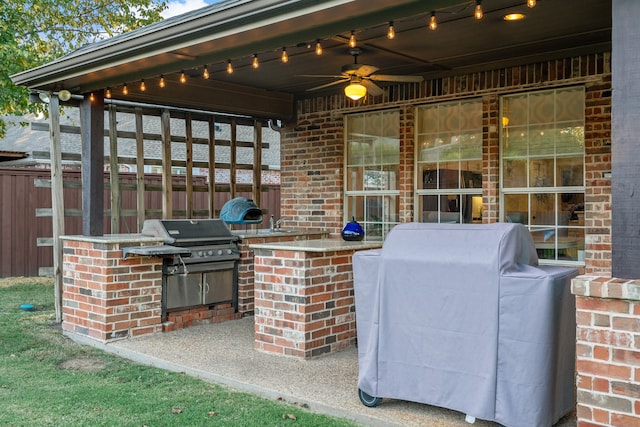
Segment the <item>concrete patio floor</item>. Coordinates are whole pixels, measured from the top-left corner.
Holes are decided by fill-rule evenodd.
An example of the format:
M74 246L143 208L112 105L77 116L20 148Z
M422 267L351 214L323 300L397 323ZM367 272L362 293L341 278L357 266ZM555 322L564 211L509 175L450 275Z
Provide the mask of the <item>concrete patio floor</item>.
M140 363L186 374L270 399L282 399L290 403L306 404L311 411L353 420L364 425L375 426L417 426L440 427L469 426L463 413L422 404L386 399L376 408L368 408L361 404L357 395L357 378L358 372L357 349L353 348L307 361L261 353L253 349L253 317L246 317L242 319L209 325L196 326L172 332L139 337L105 344L71 334L72 339ZM555 427L575 427L576 421L573 414L560 420ZM496 423L478 420L473 425L480 427L496 427Z

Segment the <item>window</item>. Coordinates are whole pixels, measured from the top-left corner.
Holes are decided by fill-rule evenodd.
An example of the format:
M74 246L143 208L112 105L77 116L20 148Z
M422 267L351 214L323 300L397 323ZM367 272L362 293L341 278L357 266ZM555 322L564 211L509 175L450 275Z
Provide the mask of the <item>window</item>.
M399 180L400 146L399 113L396 109L345 116L345 222L353 217L364 227L366 240L383 240L392 227L399 222Z
M465 223L482 222L482 100L464 100L417 107L416 164L416 199L415 203L416 211L414 217L416 221L446 223Z
M584 258L584 109L585 101L583 88L566 88L506 96L501 99L501 197L501 220L526 224L532 233L540 259L550 263L582 262Z

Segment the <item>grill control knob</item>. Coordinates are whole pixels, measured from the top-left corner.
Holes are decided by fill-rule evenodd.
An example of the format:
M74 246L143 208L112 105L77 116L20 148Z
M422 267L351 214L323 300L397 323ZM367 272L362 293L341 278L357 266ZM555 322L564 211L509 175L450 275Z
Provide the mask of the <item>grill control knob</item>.
M227 254L231 255L233 252L231 249L227 249Z
M209 250L208 253L209 256L211 256L215 253L214 252L213 250Z
M205 254L204 251L198 251L198 256L202 257L206 255Z
M222 253L222 250L218 250L217 253L218 255L222 255L223 251Z

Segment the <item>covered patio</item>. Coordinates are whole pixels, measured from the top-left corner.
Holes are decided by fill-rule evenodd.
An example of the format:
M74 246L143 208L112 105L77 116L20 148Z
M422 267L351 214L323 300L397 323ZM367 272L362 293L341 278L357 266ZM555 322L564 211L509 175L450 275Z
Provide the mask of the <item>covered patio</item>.
M105 108L122 103L191 112L229 115L280 130L282 145L282 215L293 229L321 228L337 239L344 222L354 216L366 223L368 235L379 243L393 224L425 220L436 211L436 221L482 222L511 221L516 212L533 232L553 230L551 245L541 240L539 256L544 263L579 267L583 274L573 283L577 302L578 425L614 425L639 419L637 334L640 238L635 186L639 155L637 111L640 63L634 41L640 36L634 17L640 16L640 4L631 0L572 0L527 2L523 0L464 1L457 0L401 1L251 1L229 0L85 47L47 65L12 76L15 83L52 94L51 111L57 110L58 99L70 94L83 113L84 219L84 237L101 236L103 228L102 188ZM430 112L443 106L462 109L473 101L473 130L467 134L482 141L465 170L459 156L455 161L466 183L432 188L427 185L433 169L442 177L454 162L448 156L432 162L429 153L421 154L436 131L427 123ZM554 151L550 169L559 177L552 184L538 171L549 155L527 154L527 160L509 156L509 144L521 129L564 132L561 111L578 113L567 119L582 142L580 153ZM392 168L379 160L372 174L355 159L357 144L367 145L371 140L391 142L396 151ZM564 96L567 92L573 101L553 110L552 124L542 129L531 117L547 115L545 108L535 111L535 95ZM527 170L528 184L509 184L510 165L518 165L514 170ZM364 86L366 94L354 101L342 92L350 84ZM523 121L518 129L517 116L506 109L523 103ZM568 153L579 163L556 170ZM536 214L536 207L554 199L545 215ZM465 134L457 124L456 131L438 133L438 138ZM521 13L524 20L504 20L506 13ZM454 125L442 114L443 127ZM481 203L471 211L474 196ZM473 17L480 6L483 18ZM546 195L533 187L544 186ZM433 17L437 28L428 28Z

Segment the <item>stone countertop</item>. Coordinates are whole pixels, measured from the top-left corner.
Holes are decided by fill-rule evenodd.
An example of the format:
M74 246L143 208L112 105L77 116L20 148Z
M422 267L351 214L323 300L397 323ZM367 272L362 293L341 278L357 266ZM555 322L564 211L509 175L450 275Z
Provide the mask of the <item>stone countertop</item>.
M301 240L289 242L276 242L270 243L250 244L249 247L253 249L281 250L307 252L328 252L354 250L376 249L382 247L382 242L375 241L346 241L337 238L333 239Z
M140 234L134 233L132 234L108 234L100 236L69 235L60 236L61 240L88 242L94 243L115 244L133 244L131 243L140 244L153 244L164 243L162 238L147 236Z
M330 233L325 230L309 230L287 229L278 229L274 230L266 229L254 229L252 230L232 230L232 234L233 234L245 240L261 238L291 236L306 236L327 235Z

